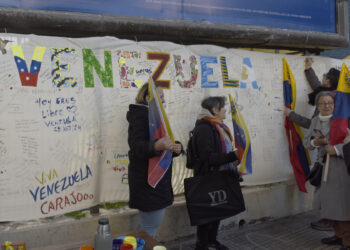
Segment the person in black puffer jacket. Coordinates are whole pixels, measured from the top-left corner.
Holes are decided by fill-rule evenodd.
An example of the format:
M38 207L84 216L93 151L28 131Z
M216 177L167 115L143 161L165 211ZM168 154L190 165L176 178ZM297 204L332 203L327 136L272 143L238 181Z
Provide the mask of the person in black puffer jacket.
M202 109L197 119L195 127L195 142L196 154L198 155L200 162L208 164L200 164L195 166L194 171L194 176L200 176L205 175L209 172L214 171L228 171L226 173L240 178L236 168L239 163L239 159L237 155L233 150L232 144L233 140L232 136L227 126L222 122L226 117L226 111L225 106L226 98L223 96L215 96L213 97L209 97L203 100L201 105ZM217 236L220 220L200 225L197 226L197 235L196 250L206 250L210 249L225 250L229 249L216 240Z
M313 91L308 94L309 104L315 107L315 98L317 94L323 91L336 91L340 74L340 71L334 68L329 69L327 73L323 75L322 81L319 80L314 71L312 67L313 60L310 56L305 59L305 71L304 69L305 76L309 84ZM288 108L284 108L284 115L288 117L291 121L304 128L308 129L311 123L311 119L307 117L301 115ZM312 117L312 118L320 114L316 108Z
M136 104L130 104L127 114L127 119L129 123L128 134L128 142L130 149L128 153L129 155L128 179L129 183L129 207L140 210L140 222L139 227L155 238L156 232L163 218L166 207L170 206L173 202L173 192L171 184L172 172L172 166L170 166L155 188L148 184L148 163L150 158L161 155L164 150L172 150L173 157L177 156L181 153L182 149L181 143L177 142L173 144L169 136L165 136L158 140L150 140L149 135L148 104L149 97L148 88L148 82L140 90L136 98ZM161 100L164 104L164 94L161 87L155 87Z

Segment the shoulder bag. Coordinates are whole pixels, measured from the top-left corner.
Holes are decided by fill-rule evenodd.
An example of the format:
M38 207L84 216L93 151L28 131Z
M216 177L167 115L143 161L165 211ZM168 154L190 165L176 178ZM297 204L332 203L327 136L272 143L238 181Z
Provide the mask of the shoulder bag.
M323 166L321 163L317 162L315 162L313 167L310 172L308 178L307 176L307 180L309 180L310 184L314 186L319 187L321 183L322 176Z

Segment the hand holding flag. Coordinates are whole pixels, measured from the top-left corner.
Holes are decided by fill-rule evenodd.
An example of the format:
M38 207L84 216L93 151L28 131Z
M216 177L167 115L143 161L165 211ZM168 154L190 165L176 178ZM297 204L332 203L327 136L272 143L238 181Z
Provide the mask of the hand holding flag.
M348 133L348 120L350 116L350 74L348 69L345 63L343 63L340 74L335 99L335 105L331 124L330 133L330 145L335 145L343 142L346 137ZM328 153L325 167L325 171L323 181L326 181L328 176L329 162L329 153Z
M306 179L310 171L309 167L310 163L309 155L307 149L305 149L302 142L303 136L300 128L295 124L289 120L288 116L285 116L285 125L286 134L289 146L289 150L290 160L299 190L303 192L307 192L305 186ZM295 106L296 94L296 87L294 78L287 61L283 57L283 90L285 106L287 108L294 110Z
M330 132L330 144L335 145L343 142L345 137L349 133L347 132L348 124L348 120L350 116L350 74L348 69L345 63L343 63L340 74L339 79L337 90L335 98L335 105L332 120Z
M153 157L149 159L148 174L148 182L154 189L162 178L168 169L172 161L172 147L174 146L169 144L174 144L174 140L170 125L165 112L160 98L157 91L154 83L152 77L150 77L148 90L149 92L149 128L150 140L154 141L154 139L158 141L157 145L161 145L160 149L165 149L160 156Z
M239 171L241 173L252 174L252 154L251 150L250 137L244 120L239 110L235 101L229 93L229 98L231 109L232 119L234 131L234 138L235 146L238 151L238 156L240 160L240 164Z

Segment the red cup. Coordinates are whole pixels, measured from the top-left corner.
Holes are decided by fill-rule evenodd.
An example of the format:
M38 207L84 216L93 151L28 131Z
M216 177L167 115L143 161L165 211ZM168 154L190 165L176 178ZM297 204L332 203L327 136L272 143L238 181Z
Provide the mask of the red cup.
M133 246L130 244L123 244L120 246L120 250L133 250Z

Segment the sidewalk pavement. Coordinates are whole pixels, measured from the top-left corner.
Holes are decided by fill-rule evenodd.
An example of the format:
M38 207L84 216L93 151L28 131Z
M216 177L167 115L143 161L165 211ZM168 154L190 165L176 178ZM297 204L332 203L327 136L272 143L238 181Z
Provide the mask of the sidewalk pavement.
M287 217L274 220L264 220L244 225L238 228L233 226L229 226L219 229L218 240L225 245L231 250L250 250L254 249L259 250L311 250L329 250L338 249L342 246L331 246L325 245L320 242L321 238L332 236L335 234L331 231L318 231L310 228L310 222L318 220L320 218L315 211L309 212ZM193 235L188 237L175 240L166 244L168 250L193 250L195 246L196 237Z

